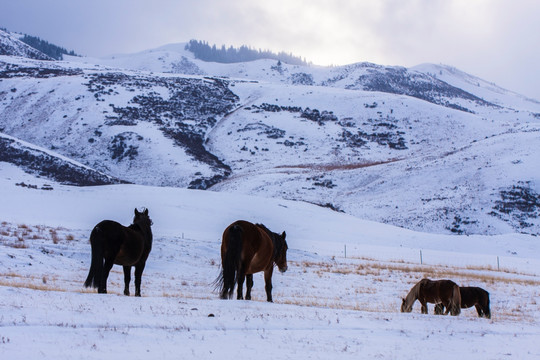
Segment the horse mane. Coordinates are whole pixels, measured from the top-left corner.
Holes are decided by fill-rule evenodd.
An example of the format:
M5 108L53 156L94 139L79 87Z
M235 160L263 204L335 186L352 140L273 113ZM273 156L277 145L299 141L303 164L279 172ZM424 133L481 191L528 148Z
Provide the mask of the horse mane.
M413 303L418 299L421 286L431 281L430 279L424 278L415 284L411 289L404 300L405 300L405 306L408 307L412 307Z
M261 228L262 229L270 236L272 233L264 224L258 223L254 225L256 225L256 226Z
M270 238L273 244L273 260L276 260L279 256L283 247L283 245L281 241L277 240L281 238L280 237L277 233L275 233L270 230L263 224L256 224L258 227L265 231Z
M426 280L430 281L427 279L422 279L422 280L416 283L411 289L405 299L407 307L408 306L414 302L418 297L419 291L421 284L425 283L427 281L423 281Z
M138 231L142 233L146 236L152 237L151 226L153 225L153 221L151 219L148 215L145 215L145 218L140 219L137 221L135 221L135 217L132 224L127 227L129 228ZM136 209L139 213L139 214L143 215L148 209L143 207L142 211L139 211ZM148 224L140 224L146 220L146 219L148 220Z

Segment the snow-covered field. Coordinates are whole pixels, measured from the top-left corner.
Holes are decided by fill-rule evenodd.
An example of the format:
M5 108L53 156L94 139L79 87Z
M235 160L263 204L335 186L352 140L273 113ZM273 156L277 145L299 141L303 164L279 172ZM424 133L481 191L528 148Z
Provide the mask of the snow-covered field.
M386 358L390 359L447 358L501 359L508 358L531 359L540 357L540 348L537 343L540 333L540 249L537 236L512 234L495 236L452 236L421 233L363 220L305 203L233 194L133 185L120 185L81 188L58 185L26 174L13 166L1 162L0 167L0 324L0 358L5 359L66 358L111 359L115 358L282 359ZM289 268L285 274L274 273L274 304L266 303L262 274L254 276L253 301L219 300L212 283L220 271L219 251L221 231L237 218L264 223L275 232L287 231ZM114 267L108 282L109 295L100 295L82 287L90 262L89 232L102 219L112 219L127 225L131 222L134 207L148 207L153 222L154 246L142 279L142 298L122 296L123 275L119 266ZM431 315L420 314L420 305L416 303L411 314L399 313L400 300L416 282L426 276L432 278L449 278L462 285L479 286L490 292L492 319L478 318L474 309L464 309L459 317ZM15 186L23 182L37 188Z

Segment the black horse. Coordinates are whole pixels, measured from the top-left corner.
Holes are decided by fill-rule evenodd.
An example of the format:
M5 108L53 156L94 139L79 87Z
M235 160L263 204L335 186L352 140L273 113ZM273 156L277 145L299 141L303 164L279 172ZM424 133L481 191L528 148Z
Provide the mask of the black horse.
M460 287L461 301L461 309L469 308L475 306L479 317L491 318L490 305L489 293L485 290L479 287ZM437 304L435 307L435 314L443 314L444 310L444 304Z
M131 267L135 265L135 296L141 296L140 286L142 274L148 257L152 247L152 242L153 238L151 228L152 222L148 215L148 208L141 212L136 209L133 224L126 227L114 221L109 220L105 220L96 225L91 233L90 239L92 254L91 264L88 276L84 284L86 288L92 286L98 289L98 293L107 293L106 284L108 276L113 264L123 265L125 286L124 294L129 296L129 285L131 278Z

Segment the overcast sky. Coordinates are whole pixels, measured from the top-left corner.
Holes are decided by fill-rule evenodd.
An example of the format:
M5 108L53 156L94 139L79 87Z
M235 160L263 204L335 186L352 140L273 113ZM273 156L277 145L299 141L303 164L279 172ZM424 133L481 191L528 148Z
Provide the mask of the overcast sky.
M341 65L364 61L385 65L400 65L408 67L424 63L440 63L450 65L506 88L540 100L540 0L227 0L0 0L0 27L36 36L82 55L99 56L142 51L171 43L187 42L191 39L204 40L211 44L233 46L247 45L259 49L290 52L319 65Z

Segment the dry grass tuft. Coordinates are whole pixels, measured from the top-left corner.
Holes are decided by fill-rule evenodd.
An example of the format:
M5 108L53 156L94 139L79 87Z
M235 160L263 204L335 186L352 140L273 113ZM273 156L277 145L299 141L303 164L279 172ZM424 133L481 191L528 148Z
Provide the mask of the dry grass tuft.
M17 249L24 249L28 248L28 245L23 242L24 241L20 240L17 242L9 242L5 243L6 246Z
M50 229L49 232L52 240L54 244L58 244L60 240L59 239L57 231L54 229Z
M27 279L23 281L21 279L17 280L13 279L9 280L4 279L0 279L0 286L20 288L43 291L51 291L66 292L67 290L60 287L41 282L41 283L36 282L31 279Z
M4 221L0 226L0 243L13 248L28 248L28 246L25 242L30 241L49 240L56 244L58 244L63 241L71 241L75 239L74 235L70 234L62 235L68 230L60 227L55 228L47 227L42 225L32 226L25 224L20 224L14 225Z

